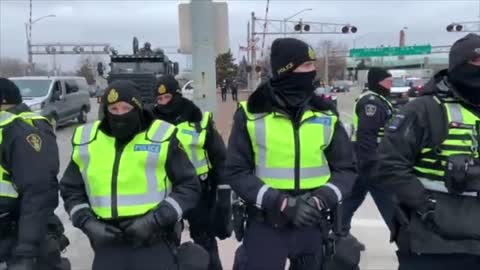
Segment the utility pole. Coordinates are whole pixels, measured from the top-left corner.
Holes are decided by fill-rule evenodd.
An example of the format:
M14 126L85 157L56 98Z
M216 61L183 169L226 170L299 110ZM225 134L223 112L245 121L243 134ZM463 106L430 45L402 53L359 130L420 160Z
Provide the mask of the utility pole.
M191 0L191 7L192 51L192 63L193 67L192 72L194 83L195 92L194 97L195 103L203 110L215 113L216 109L216 79L215 60L216 56L215 45L215 23L214 6L212 0Z
M247 24L247 60L248 66L249 64L252 69L251 68L251 72L247 72L247 89L249 90L253 90L252 79L251 77L253 72L253 67L251 63L251 42L250 24L250 20Z
M27 44L28 62L27 75L29 75L34 71L33 60L31 43L32 27L32 1L34 0L30 0L29 4L30 10L29 15L29 19L28 28L26 25L27 37Z
M330 47L330 43L328 43L326 44L325 53L325 57L324 55L325 63L325 76L324 80L326 85L329 85L329 61Z
M251 14L251 40L252 44L251 59L251 64L252 68L251 75L251 86L250 90L254 90L256 88L257 84L257 75L256 66L257 62L256 57L256 51L255 32L255 27L256 21L255 14L253 11Z

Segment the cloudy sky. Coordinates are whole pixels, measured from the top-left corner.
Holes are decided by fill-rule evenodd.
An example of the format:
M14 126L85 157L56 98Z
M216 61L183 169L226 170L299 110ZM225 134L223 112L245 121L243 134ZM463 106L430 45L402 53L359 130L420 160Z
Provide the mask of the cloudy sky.
M314 45L323 40L328 39L342 41L352 47L354 40L357 47L385 45L397 45L400 28L407 27L407 45L416 44L449 45L462 34L445 32L445 26L453 21L470 21L479 19L480 1L444 0L420 1L406 0L398 1L382 0L372 1L354 0L346 1L338 0L334 1L318 0L303 1L291 0L271 0L268 17L272 19L282 19L291 15L302 9L308 8L313 9L295 17L307 21L313 21L335 23L350 23L358 27L358 33L354 35L303 35L302 37ZM178 7L180 1L166 0L134 1L92 0L71 1L67 0L33 0L33 19L54 13L56 18L48 18L33 25L33 43L58 42L82 42L109 43L122 52L130 52L132 36L137 36L142 43L148 40L156 47L179 46ZM29 8L29 0L0 0L0 57L10 57L26 59L25 24L28 20ZM252 11L259 17L265 17L266 0L229 0L228 4L229 14L229 35L231 51L237 56L239 45L245 45L247 22ZM56 58L64 70L75 69L79 60L77 56L64 56ZM51 56L34 56L36 62L51 65ZM184 64L187 57L178 54L171 57ZM272 38L267 38L266 44L271 43ZM276 30L274 26L269 26L271 30Z

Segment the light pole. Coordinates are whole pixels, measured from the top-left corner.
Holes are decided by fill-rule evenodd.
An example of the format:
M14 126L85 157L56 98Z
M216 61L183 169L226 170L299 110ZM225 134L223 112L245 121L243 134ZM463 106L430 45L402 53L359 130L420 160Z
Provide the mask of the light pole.
M356 41L365 37L373 33L367 33L362 35L361 35L353 39L352 45L354 45L351 47L356 48Z
M49 18L52 17L56 17L56 15L52 14L44 16L43 16L29 22L25 23L26 35L27 43L28 63L28 74L30 74L34 69L32 51L32 25L43 19Z
M314 9L310 8L305 8L307 9L303 9L292 15L288 17L283 19L283 27L284 37L286 37L287 28L286 25L287 21L304 12L308 11L312 11Z

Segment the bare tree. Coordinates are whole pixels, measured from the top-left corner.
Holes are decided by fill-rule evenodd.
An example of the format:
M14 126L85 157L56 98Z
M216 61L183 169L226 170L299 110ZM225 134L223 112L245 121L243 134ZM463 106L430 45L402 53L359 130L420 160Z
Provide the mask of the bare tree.
M78 76L86 77L85 78L88 84L91 85L95 84L96 71L95 70L97 63L101 61L102 60L97 57L87 56L86 57L82 57L79 62L78 69L76 73L77 77Z
M345 53L348 49L348 45L344 43L340 42L336 42L329 40L324 40L326 41L319 42L317 46L317 59L316 63L317 71L317 77L322 80L329 82L335 80L345 79L346 72L346 60ZM328 60L328 78L325 78L326 72L325 55L328 55L327 62Z
M10 58L0 58L0 77L10 77L21 76L25 76L27 67L27 63L21 60L22 59Z

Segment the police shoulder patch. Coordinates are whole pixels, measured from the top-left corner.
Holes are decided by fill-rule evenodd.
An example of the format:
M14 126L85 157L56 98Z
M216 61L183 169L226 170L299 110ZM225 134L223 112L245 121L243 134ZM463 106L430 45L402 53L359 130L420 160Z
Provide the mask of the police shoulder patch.
M32 133L26 137L27 142L32 146L32 147L36 152L40 152L42 147L42 140L40 136L36 134Z
M370 117L374 116L377 110L377 106L373 104L366 104L365 107L365 114Z
M394 115L387 127L389 131L394 131L398 130L398 129L403 123L405 119L405 115L401 114L397 114L395 115Z

